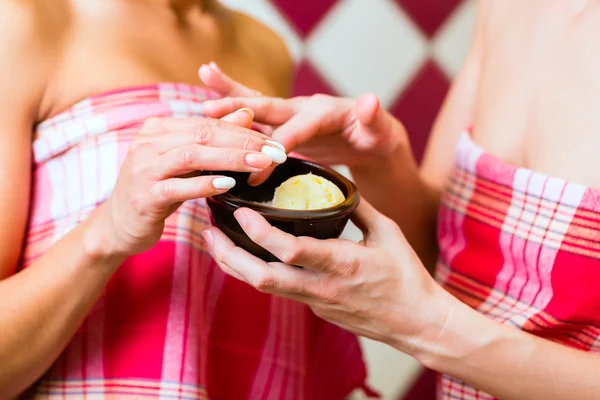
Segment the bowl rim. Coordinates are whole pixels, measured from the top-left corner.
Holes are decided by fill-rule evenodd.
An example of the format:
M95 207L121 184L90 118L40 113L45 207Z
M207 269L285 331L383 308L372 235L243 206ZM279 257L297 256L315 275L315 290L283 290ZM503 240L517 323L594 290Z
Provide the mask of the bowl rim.
M345 188L347 193L349 194L343 202L335 206L316 210L298 210L282 209L269 206L254 202L241 199L227 192L219 195L209 197L207 200L224 204L230 207L237 208L249 208L257 212L267 219L276 220L329 220L343 218L352 213L358 207L360 200L360 196L357 186L351 181L340 173L329 167L304 159L289 156L287 162L298 162L306 164L317 170L325 171L329 174L334 176Z

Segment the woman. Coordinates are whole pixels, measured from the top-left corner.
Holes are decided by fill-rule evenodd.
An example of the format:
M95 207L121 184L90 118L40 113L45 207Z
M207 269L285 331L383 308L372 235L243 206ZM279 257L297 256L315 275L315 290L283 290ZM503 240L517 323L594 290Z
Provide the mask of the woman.
M237 111L219 121L203 118L203 101L215 96L205 88L195 87L198 66L214 58L237 79L269 95L287 95L291 62L280 39L260 24L211 0L57 1L1 2L0 7L0 57L3 61L0 74L1 164L2 176L0 266L0 398L82 398L111 398L326 399L341 398L364 383L365 371L356 337L315 317L306 306L258 293L223 274L206 252L199 234L209 225L203 198L224 192L236 184L230 178L199 176L197 170L230 170L256 172L286 160L281 145L250 129L252 111Z
M438 397L446 399L600 399L600 190L598 147L600 143L600 115L597 110L600 93L600 56L595 48L600 28L600 2L567 0L513 1L480 0L473 46L435 125L423 166L416 168L403 127L378 106L377 99L368 94L357 101L319 97L307 99L232 98L205 104L207 115L218 117L237 107L252 107L259 121L275 125L273 137L290 149L297 147L319 161L334 163L351 161L352 172L365 198L354 218L366 236L362 245L340 240L323 241L292 237L268 225L257 213L240 209L235 216L250 237L287 264L305 266L301 270L282 263L266 264L237 248L218 229L208 229L203 235L223 270L261 290L305 302L320 316L358 334L380 340L419 359L426 366L442 373ZM439 256L436 283L425 270L437 252ZM436 244L433 222L437 220L438 239Z

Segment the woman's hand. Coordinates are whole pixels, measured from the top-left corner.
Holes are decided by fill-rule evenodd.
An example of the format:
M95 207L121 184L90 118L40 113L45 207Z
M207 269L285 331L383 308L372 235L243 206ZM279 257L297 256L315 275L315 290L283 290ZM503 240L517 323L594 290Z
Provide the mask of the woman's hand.
M317 315L357 334L388 343L408 352L420 341L431 341L438 333L453 302L448 300L449 296L430 276L404 238L397 225L363 201L354 215L354 219L365 235L364 241L360 244L344 240L332 240L322 241L306 237L297 238L272 227L257 213L248 209L240 209L234 214L237 220L252 240L272 253L285 263L266 263L237 247L222 232L215 228L205 231L203 235L220 267L227 273L250 284L261 291L298 300L310 306ZM300 269L290 265L305 267Z
M232 188L236 184L233 178L221 176L199 176L196 172L206 170L218 171L223 170L246 172L258 172L285 160L286 156L279 145L260 133L244 128L252 123L252 111L241 110L221 120L207 119L150 119L144 124L139 135L131 144L113 192L109 199L103 206L103 218L97 218L103 225L102 251L112 254L132 255L149 249L157 242L163 232L165 219L184 201L221 194Z
M267 133L284 145L287 151L295 150L319 162L326 164L341 164L354 166L384 159L392 154L401 146L408 146L406 131L401 123L383 109L375 95L367 94L356 100L320 95L287 99L263 97L259 93L236 82L221 72L215 64L201 66L199 75L204 84L225 98L205 103L204 111L208 116L219 118L237 109L246 107L254 110L256 122L273 127Z

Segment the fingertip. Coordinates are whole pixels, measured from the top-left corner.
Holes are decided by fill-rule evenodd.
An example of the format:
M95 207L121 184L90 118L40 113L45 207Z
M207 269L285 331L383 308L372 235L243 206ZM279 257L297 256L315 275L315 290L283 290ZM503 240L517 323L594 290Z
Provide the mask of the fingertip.
M212 248L214 244L215 236L212 230L212 228L208 228L202 232L202 237L204 240L208 245L208 246Z
M249 108L242 108L235 112L242 112L247 114L253 122L255 114L253 110Z
M220 68L217 64L216 62L212 61L210 62L209 62L208 66L214 70L219 73L223 73L222 72Z
M234 212L234 216L239 224L243 229L246 227L248 219L247 209L243 208L240 208Z
M209 66L205 64L203 64L198 70L198 75L203 82L206 83L205 80L208 80L210 76L211 72L211 70Z
M380 99L373 93L368 93L361 96L357 101L355 107L355 112L361 123L369 125L375 118L377 114L381 107Z

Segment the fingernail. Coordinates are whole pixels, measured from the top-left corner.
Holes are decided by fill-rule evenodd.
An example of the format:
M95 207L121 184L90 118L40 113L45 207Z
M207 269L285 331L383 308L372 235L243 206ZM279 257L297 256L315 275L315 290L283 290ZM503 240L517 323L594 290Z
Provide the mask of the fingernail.
M265 154L265 155L257 153L248 153L245 157L246 164L252 167L263 169L269 167L272 163L272 158Z
M273 160L274 163L281 164L285 162L287 158L287 156L284 151L281 150L277 148L270 146L263 146L261 150L261 152L269 157Z
M236 112L243 112L247 114L253 119L254 117L254 113L252 109L248 108L244 108L240 109Z
M215 189L222 190L226 190L230 189L234 187L236 183L235 179L230 177L219 177L221 178L217 178L213 179L212 183L215 188Z
M281 144L275 141L271 140L266 140L266 144L267 143L273 146L278 148L284 152L286 152L286 151L285 147Z
M209 67L213 69L217 72L221 73L222 72L218 66L215 62L212 61L209 63Z
M239 211L239 210L235 212L234 215L236 219L242 228L243 228L246 226L247 222L247 216L244 211Z
M213 233L207 230L202 232L202 236L205 241L206 241L208 245L212 247L212 246L214 242L214 237Z
M200 71L204 69L204 70L208 70L206 69L210 70L212 68L208 65L204 64L199 68Z

